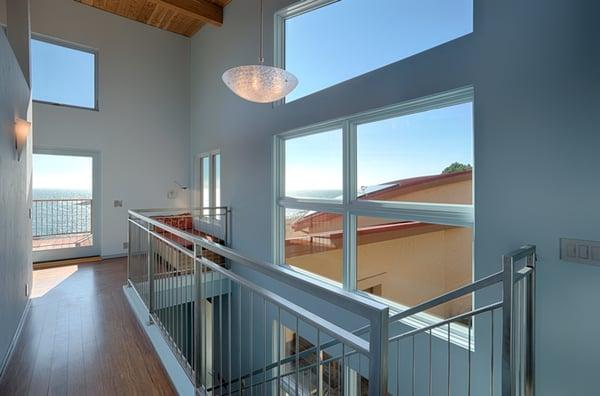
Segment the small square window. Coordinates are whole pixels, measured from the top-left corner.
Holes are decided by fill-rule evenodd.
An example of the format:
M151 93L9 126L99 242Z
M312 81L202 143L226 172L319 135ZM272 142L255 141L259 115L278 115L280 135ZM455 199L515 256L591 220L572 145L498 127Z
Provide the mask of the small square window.
M92 109L97 109L96 90L96 53L90 50L84 50L39 39L31 39L32 82L32 95L34 101Z

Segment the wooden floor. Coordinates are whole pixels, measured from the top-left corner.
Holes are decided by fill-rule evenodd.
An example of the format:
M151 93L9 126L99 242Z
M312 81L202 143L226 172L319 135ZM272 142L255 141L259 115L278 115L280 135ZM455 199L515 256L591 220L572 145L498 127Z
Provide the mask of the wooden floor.
M169 395L175 393L153 349L136 320L122 291L126 275L125 259L114 259L95 263L34 271L34 288L32 292L31 308L20 338L5 373L0 381L0 395L147 395L156 394Z

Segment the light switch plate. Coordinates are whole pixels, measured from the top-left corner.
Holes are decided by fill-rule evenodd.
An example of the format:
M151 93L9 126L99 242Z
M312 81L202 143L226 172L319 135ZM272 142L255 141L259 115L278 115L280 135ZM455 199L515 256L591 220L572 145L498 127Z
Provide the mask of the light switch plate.
M560 241L560 259L566 261L600 266L600 241L593 241L573 239L561 238Z

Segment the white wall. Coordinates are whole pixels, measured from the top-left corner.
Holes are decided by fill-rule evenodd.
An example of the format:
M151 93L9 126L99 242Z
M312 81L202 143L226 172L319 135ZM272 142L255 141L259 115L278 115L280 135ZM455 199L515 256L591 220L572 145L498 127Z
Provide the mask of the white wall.
M127 236L127 208L138 208L184 206L188 192L181 191L177 200L167 200L167 192L175 187L173 180L186 184L189 178L189 128L190 123L189 90L189 39L89 7L71 0L31 0L31 23L33 32L57 38L97 49L99 53L99 112L34 103L33 114L36 120L34 146L41 148L66 148L101 152L101 244L103 256L126 253L121 247ZM113 200L123 200L123 208L113 208Z
M474 33L426 52L278 108L248 103L234 96L221 81L221 75L228 67L255 62L257 52L256 27L254 2L234 1L225 10L225 25L221 28L205 27L192 39L191 72L192 135L191 154L220 148L222 155L222 201L233 208L233 245L245 254L262 259L270 259L271 215L272 135L294 128L468 85L475 86L475 203L476 207L475 272L477 277L500 270L500 255L525 243L538 244L539 253L537 304L537 387L540 395L591 394L600 387L600 343L595 339L600 332L600 268L559 261L559 237L599 240L600 164L599 148L600 62L597 44L600 37L599 25L593 20L600 7L593 1L550 0L475 0ZM267 0L264 12L271 12L291 2L287 0ZM266 25L266 43L272 42L272 27ZM266 45L266 62L272 61L271 45Z
M31 137L19 162L16 160L14 126L14 118L29 119L30 93L27 81L11 46L3 29L0 29L0 318L0 374L8 351L27 303L28 298L26 290L31 288L31 224L28 213L31 203ZM17 29L26 24L28 17L26 11L21 13L27 2L20 0L11 0L9 28L12 32L19 31L27 37L28 31ZM23 60L28 58L28 52L22 48L20 54ZM16 34L11 34L12 39L21 42L21 37Z

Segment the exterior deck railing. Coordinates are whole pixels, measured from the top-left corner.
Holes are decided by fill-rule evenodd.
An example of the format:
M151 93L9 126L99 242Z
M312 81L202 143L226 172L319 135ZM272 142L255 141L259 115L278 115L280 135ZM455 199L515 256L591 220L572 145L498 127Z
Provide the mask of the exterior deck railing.
M34 199L32 202L32 231L33 237L45 237L59 235L67 235L87 233L92 233L92 199Z
M254 394L384 395L479 394L534 395L534 299L536 250L534 246L525 246L504 256L501 271L401 312L389 312L388 306L356 293L349 292L284 267L250 259L225 246L227 239L212 235L218 230L228 236L229 211L224 208L206 208L192 212L194 228L211 223L213 234L197 229L194 234L168 224L154 211L129 211L129 241L128 284L134 288L148 309L150 320L158 326L197 388L207 394ZM311 294L342 310L363 318L365 325L357 329L341 325L307 310L300 301L291 301L235 271L248 268L255 274L260 273L269 284L276 281ZM472 310L448 319L417 326L411 320L442 304L467 295L473 296L476 303L490 296L501 296Z

